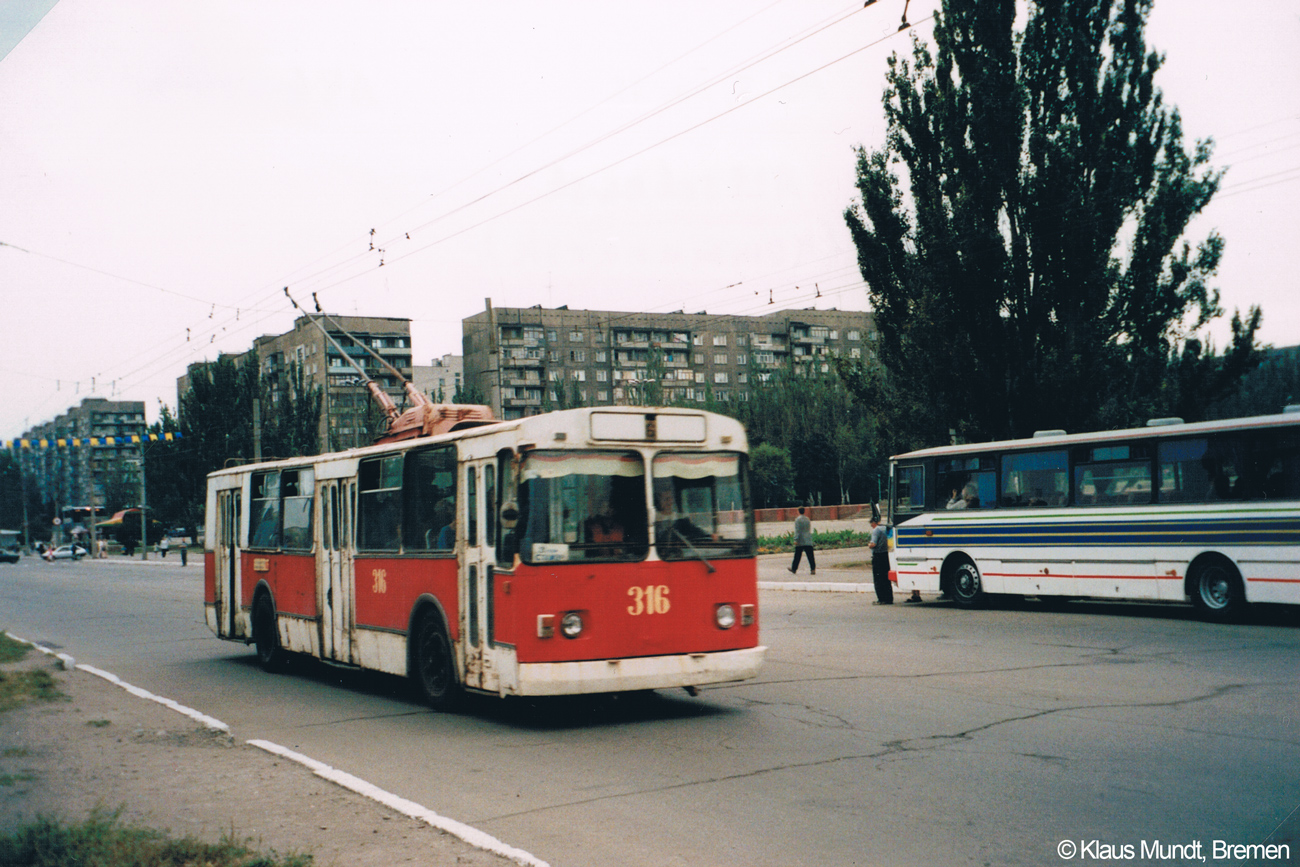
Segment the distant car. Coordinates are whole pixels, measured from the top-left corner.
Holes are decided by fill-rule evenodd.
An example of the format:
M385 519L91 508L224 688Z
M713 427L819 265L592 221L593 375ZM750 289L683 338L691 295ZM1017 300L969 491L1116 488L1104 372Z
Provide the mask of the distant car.
M19 562L20 556L18 552L5 549L7 550L0 550L0 563L15 563Z
M48 561L64 559L80 559L88 554L88 550L78 545L63 545L53 549L47 549L42 556Z

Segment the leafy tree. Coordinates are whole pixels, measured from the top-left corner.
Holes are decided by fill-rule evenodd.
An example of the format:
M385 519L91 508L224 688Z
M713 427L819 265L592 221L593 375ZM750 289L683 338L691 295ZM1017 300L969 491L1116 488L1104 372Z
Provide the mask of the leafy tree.
M751 388L749 401L706 403L706 408L732 415L745 422L753 448L767 444L785 451L791 458L795 499L811 504L863 502L876 496L876 478L887 458L878 433L878 412L850 389L848 381L839 372L842 363L830 357L774 370L761 370L752 365L747 374Z
M319 454L320 450L320 425L323 397L321 387L307 384L302 367L295 363L289 366L286 378L286 387L279 395L279 399L273 401L267 383L262 383L262 454L280 457L290 457Z
M749 463L755 506L759 508L769 508L785 506L795 499L794 472L790 454L787 450L768 443L761 443L749 451Z
M1165 105L1154 78L1164 58L1146 48L1145 27L1152 0L1030 0L1024 30L1015 32L1015 0L946 0L935 24L935 53L917 40L910 59L891 57L883 103L889 131L883 148L858 150L857 179L860 201L845 212L881 336L881 357L890 374L885 405L901 441L944 442L950 427L970 439L1026 435L1038 428L1094 429L1129 424L1177 410L1194 419L1253 365L1259 309L1234 322L1233 346L1222 359L1207 353L1195 335L1222 312L1208 280L1216 271L1225 242L1213 232L1193 247L1182 236L1219 187L1222 172L1210 168L1211 142L1185 147L1178 111Z
M0 451L0 529L20 529L23 524L23 485L20 466L11 450Z

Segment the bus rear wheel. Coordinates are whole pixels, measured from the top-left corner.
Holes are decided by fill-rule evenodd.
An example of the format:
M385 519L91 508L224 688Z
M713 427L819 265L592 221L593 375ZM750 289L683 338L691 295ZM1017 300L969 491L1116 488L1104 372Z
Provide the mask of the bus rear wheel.
M972 609L983 607L988 600L982 588L982 583L978 570L974 564L968 560L962 560L952 571L949 581L950 593L955 603L961 608Z
M1204 618L1209 620L1223 622L1239 619L1244 613L1247 605L1239 573L1229 562L1215 558L1198 566L1190 578L1192 602Z
M258 597L253 610L253 635L259 662L264 671L274 673L283 669L285 654L279 643L274 605L268 595L264 594Z
M422 699L436 710L449 710L454 706L459 696L450 642L440 616L435 611L427 611L419 617L413 636L414 640L411 677Z

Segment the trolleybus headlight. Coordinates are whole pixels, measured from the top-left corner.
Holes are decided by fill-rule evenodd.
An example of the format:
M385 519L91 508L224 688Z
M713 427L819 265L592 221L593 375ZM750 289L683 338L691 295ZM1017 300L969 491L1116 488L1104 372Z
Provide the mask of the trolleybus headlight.
M736 616L734 607L730 604L720 604L715 610L715 618L718 626L723 629L729 629L736 624Z
M564 637L572 639L578 637L583 630L584 625L581 615L576 612L568 612L563 617L561 621L561 631Z

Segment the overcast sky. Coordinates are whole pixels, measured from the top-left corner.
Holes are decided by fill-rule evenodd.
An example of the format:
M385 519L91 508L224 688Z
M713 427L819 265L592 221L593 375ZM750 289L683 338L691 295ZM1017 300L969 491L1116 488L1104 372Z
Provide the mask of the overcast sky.
M175 380L191 362L246 350L255 336L292 327L284 285L305 305L314 290L329 313L410 317L416 365L460 349L460 319L495 305L749 314L787 307L867 309L842 211L854 199L854 145L882 143L880 98L886 57L909 48L909 34L896 32L905 1L771 0L617 4L605 2L199 2L84 0L49 0L7 0L0 22L11 42L23 9L35 24L0 63L0 439L53 418L88 395L143 400L153 421L160 399L175 406ZM1157 0L1148 41L1169 56L1157 83L1182 113L1188 138L1214 136L1217 164L1230 166L1224 189L1194 226L1193 242L1216 228L1228 242L1217 282L1227 309L1263 306L1265 343L1300 344L1300 300L1295 276L1300 180L1300 17L1293 0L1227 4L1213 0ZM910 32L929 39L931 1L913 0Z

